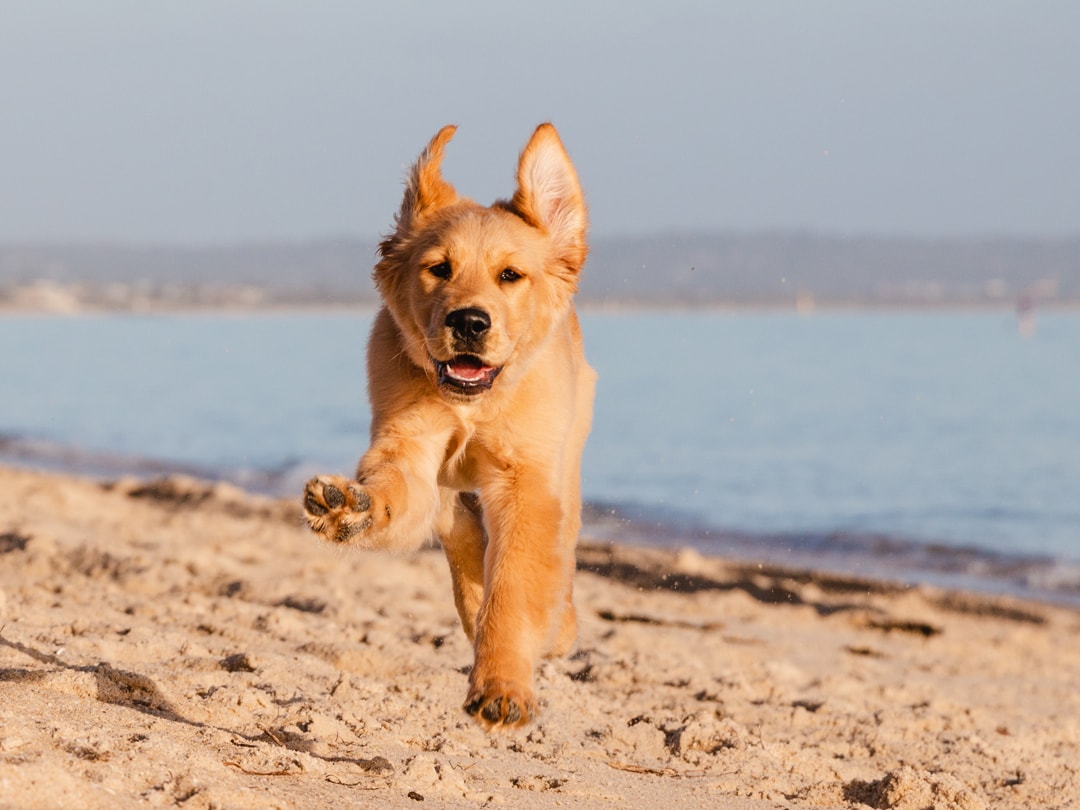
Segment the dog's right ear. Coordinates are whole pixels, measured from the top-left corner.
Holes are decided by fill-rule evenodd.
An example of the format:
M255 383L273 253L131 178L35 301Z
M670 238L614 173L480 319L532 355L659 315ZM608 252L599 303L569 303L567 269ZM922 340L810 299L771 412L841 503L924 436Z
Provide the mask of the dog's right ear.
M442 128L431 140L410 171L400 210L395 219L395 234L386 240L383 247L389 247L407 232L428 213L457 201L458 195L454 187L443 179L441 169L445 146L456 132L456 126L449 125Z

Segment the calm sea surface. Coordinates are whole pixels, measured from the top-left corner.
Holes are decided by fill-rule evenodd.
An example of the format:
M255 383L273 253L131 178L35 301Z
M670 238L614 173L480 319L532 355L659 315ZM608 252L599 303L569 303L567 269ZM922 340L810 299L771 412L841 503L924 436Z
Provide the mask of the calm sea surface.
M1080 312L1040 312L1034 334L1023 338L1009 312L947 312L924 313L587 313L583 318L589 358L600 374L594 429L586 452L584 484L592 534L647 543L688 545L753 558L954 582L967 579L992 589L1048 591L1080 600ZM0 460L106 473L184 468L280 493L295 493L311 472L351 472L368 439L363 348L372 315L356 312L244 315L4 317L0 326Z

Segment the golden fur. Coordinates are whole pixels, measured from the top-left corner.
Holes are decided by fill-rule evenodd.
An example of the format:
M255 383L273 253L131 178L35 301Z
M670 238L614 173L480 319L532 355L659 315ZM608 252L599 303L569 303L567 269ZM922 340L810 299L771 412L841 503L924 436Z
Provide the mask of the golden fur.
M443 152L456 128L444 127L432 140L411 171L394 232L382 242L374 275L384 304L375 321L368 348L369 389L373 413L370 448L360 460L355 480L323 475L307 483L304 502L308 525L325 540L364 548L413 549L437 535L449 561L456 607L476 654L464 708L486 727L523 725L537 714L532 675L539 656L567 653L577 633L572 594L576 539L580 528L580 460L591 420L595 374L586 362L572 298L586 254L586 207L576 174L553 125L542 124L521 153L513 198L485 207L460 196L440 175Z

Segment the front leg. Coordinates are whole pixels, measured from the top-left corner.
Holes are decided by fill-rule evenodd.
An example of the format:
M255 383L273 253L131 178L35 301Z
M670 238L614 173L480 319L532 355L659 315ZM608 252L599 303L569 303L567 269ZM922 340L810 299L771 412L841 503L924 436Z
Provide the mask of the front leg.
M528 724L539 712L533 688L533 672L540 656L561 643L569 602L573 564L573 542L568 543L563 505L548 491L543 478L520 469L505 482L488 488L483 501L489 536L484 560L485 578L484 600L477 618L474 662L464 709L486 727L510 727Z
M459 614L463 630L471 644L475 642L477 616L483 600L484 578L484 557L485 539L480 502L474 493L444 489L442 496L442 510L436 528L449 565L455 604Z

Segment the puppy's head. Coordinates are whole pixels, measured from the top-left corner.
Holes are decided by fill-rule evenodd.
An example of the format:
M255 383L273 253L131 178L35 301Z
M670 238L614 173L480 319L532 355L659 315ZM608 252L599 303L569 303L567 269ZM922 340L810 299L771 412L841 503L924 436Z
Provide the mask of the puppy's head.
M460 195L440 175L444 148L456 130L445 126L431 141L411 171L394 232L380 243L380 259L373 273L381 295L400 332L411 361L426 371L446 399L471 402L496 386L509 384L528 366L529 356L567 315L586 254L586 208L576 173L553 125L540 125L518 158L517 188L511 199L483 207Z

